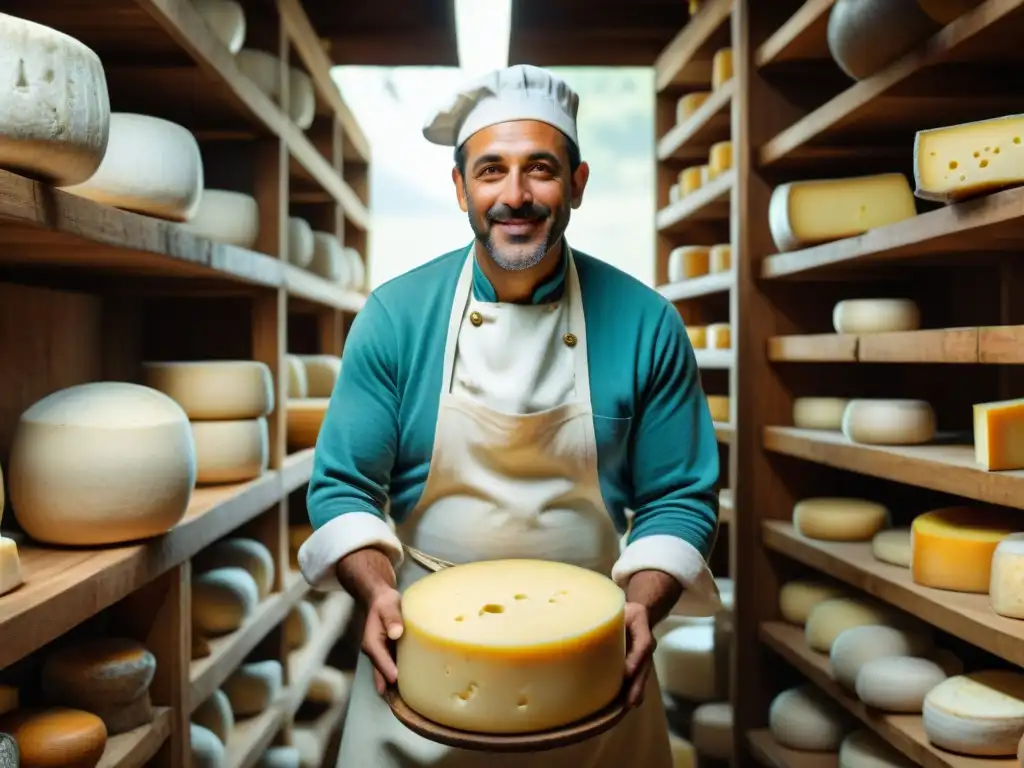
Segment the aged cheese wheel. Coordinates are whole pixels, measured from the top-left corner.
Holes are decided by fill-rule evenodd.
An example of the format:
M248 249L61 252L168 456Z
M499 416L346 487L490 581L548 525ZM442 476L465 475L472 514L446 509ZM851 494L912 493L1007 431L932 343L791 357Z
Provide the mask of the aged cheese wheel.
M911 547L911 533L910 528L897 528L881 531L872 538L872 553L876 559L894 565L909 568L912 562Z
M0 14L0 76L7 85L0 93L0 167L56 185L76 184L87 180L99 167L107 148L110 122L110 104L103 66L95 53L80 42L56 30L27 20Z
M840 634L853 627L878 624L905 627L913 624L901 616L893 609L872 600L850 597L841 597L826 600L816 605L809 614L805 626L805 634L808 646L812 649L824 653L830 653L833 644Z
M350 290L361 292L365 290L366 274L366 268L362 257L358 250L349 246L345 246L344 252L350 265L351 279L347 287Z
M1017 619L1024 618L1024 533L1014 533L1002 539L997 545L992 556L989 594L993 610L1000 615Z
M290 451L301 450L315 446L330 400L329 398L309 398L302 400L290 400L287 404L287 443Z
M330 398L332 394L341 370L341 358L335 355L322 354L298 356L304 366L306 375L308 398Z
M191 718L193 723L207 729L216 735L221 742L226 744L233 730L235 722L230 702L222 690L215 690L212 695L203 702L192 714Z
M838 302L833 309L833 326L838 334L862 334L912 331L920 329L920 312L916 303L908 299L851 299Z
M44 696L52 703L94 711L98 707L125 705L135 701L148 691L156 669L156 658L144 645L131 639L102 637L76 641L74 645L68 645L53 653L46 659L41 672L41 684Z
M546 730L581 719L607 706L621 690L625 657L624 593L609 578L589 570L557 562L525 560L494 560L457 566L428 575L408 588L401 600L405 630L397 642L398 687L404 701L415 711L437 723L473 732L512 733Z
M843 741L839 750L839 768L913 768L916 764L874 733L862 728L850 734Z
M924 699L929 691L944 680L948 674L937 661L926 658L896 655L875 658L865 662L858 671L855 682L855 688L858 698L866 704L887 712L921 714Z
M729 349L731 346L731 331L729 323L713 323L706 326L707 340L707 346L711 349Z
M930 690L924 699L922 720L926 735L933 745L959 754L983 757L1010 757L1016 755L1019 742L1024 732L1024 674L1006 670L989 670L948 678Z
M793 517L793 524L801 534L813 539L836 541L868 541L880 530L888 525L890 514L888 509L884 505L864 499L821 497L801 500L794 506Z
M294 265L304 268L308 267L313 258L314 250L314 243L313 230L307 221L301 218L292 216L288 221L288 255L287 260Z
M327 280L345 285L351 280L350 267L338 238L330 233L319 231L314 231L314 249L313 256L308 267L309 271Z
M248 717L260 714L273 704L281 692L283 685L283 667L278 660L262 660L243 664L225 682L223 690L230 702L235 717Z
M255 84L259 90L277 104L281 94L281 60L276 56L264 51L252 48L242 48L235 55L235 63L239 70Z
M286 618L284 629L286 647L291 651L305 646L314 634L319 622L319 616L314 606L309 602L304 600L295 605Z
M275 576L275 568L272 554L266 545L255 539L240 537L229 537L216 542L203 550L193 559L193 572L198 574L219 568L243 568L256 582L259 600L266 598L272 590Z
M255 419L269 414L274 408L273 382L269 368L264 362L244 360L214 361L148 362L143 364L143 383L166 394L181 405L190 419L198 421L215 420Z
M697 112L704 103L712 94L706 91L704 92L694 92L686 94L680 98L677 103L676 114L676 121L678 125L684 123Z
M309 75L299 69L292 67L289 71L289 115L292 121L302 130L306 130L313 124L316 114L316 96L313 82Z
M91 713L70 708L49 708L45 709L20 709L0 718L0 732L12 735L18 745L20 756L19 768L94 768L103 756L107 741L107 731L101 718Z
M912 577L914 582L923 586L960 592L987 594L991 588L993 557L998 544L1010 534L1021 531L1024 523L1017 511L1007 509L963 506L934 510L917 516L911 523L912 551ZM995 592L1001 592L998 584Z
M235 0L192 0L192 5L203 18L214 34L232 54L236 54L243 46L246 34L246 19L241 5Z
M686 329L689 341L694 349L703 349L707 347L707 330L706 326L688 325Z
M709 171L709 178L714 178L724 173L732 167L733 157L731 140L714 143L710 148L708 165Z
M11 446L8 484L12 507L21 527L33 538L44 543L79 546L113 544L160 535L178 523L187 510L196 476L195 447L186 414L172 399L153 389L126 382L100 382L74 386L54 393L35 403L21 415Z
M191 426L196 448L198 484L215 484L238 483L254 479L267 471L269 464L269 433L266 418L261 417L254 419L244 419L224 421L192 421Z
M680 195L685 196L690 194L698 190L702 186L703 180L707 172L706 170L707 166L694 166L686 168L678 174Z
M654 653L654 664L662 690L674 696L689 701L710 701L718 696L715 662L715 641L713 623L683 625L668 632L660 639Z
M710 273L719 273L731 270L731 246L728 244L720 244L711 247L709 254L709 269Z
M211 240L249 249L253 248L258 237L260 216L258 204L252 196L228 190L206 189L192 218L180 226L197 235Z
M148 692L131 702L120 705L96 706L87 708L103 720L109 737L129 732L152 722L154 714L150 696Z
M226 752L223 744L213 732L201 726L190 723L191 763L192 768L227 768Z
M729 423L730 419L730 400L728 396L714 395L705 395L708 405L712 420L716 422Z
M669 282L676 282L709 274L709 266L710 248L705 246L680 246L672 250L669 255L667 267Z
M353 681L353 673L342 671L326 665L317 671L312 678L306 696L306 701L327 705L331 705L342 702L348 699Z
M832 677L848 690L854 690L860 669L868 662L878 658L908 656L924 656L933 649L932 633L922 628L903 629L882 625L864 625L848 628L835 639L830 651L830 665Z
M11 539L0 536L0 596L12 591L23 583L23 579L19 555L16 542Z
M699 756L717 760L728 761L732 759L733 751L733 718L732 707L728 702L703 704L694 711L691 738Z
M306 368L299 356L293 355L288 355L286 359L287 363L288 385L288 399L302 399L308 397L308 380L306 372Z
M842 70L852 78L859 80L870 77L922 43L938 30L939 26L920 9L917 0L836 0L829 17L827 32L828 47L833 58Z
M849 400L845 398L825 397L799 397L794 399L793 408L793 424L795 428L808 429L840 430L842 425L842 418Z
M202 635L215 636L235 631L255 609L259 601L258 586L252 576L244 569L237 567L223 567L192 576L192 617L193 629Z
M712 87L713 91L717 91L727 82L733 78L733 57L731 48L724 48L716 51L712 59Z
M847 439L855 443L886 445L914 445L926 443L934 438L936 431L936 417L931 405L922 400L902 399L855 399L850 401L844 413L842 430Z
M769 708L769 729L775 741L782 746L798 750L833 752L838 749L844 736L849 731L847 718L834 702L811 684L783 691L774 698Z
M302 768L300 751L293 746L278 746L268 748L262 755L256 764L257 768Z
M784 620L792 624L805 625L812 610L820 603L830 599L847 596L849 592L845 587L835 584L824 582L805 580L794 580L784 584L779 592L780 612Z

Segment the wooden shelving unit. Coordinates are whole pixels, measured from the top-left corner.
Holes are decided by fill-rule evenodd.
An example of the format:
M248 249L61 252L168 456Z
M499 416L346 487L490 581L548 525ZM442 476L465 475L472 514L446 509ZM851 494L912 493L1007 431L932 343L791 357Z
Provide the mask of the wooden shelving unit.
M351 599L340 593L321 602L318 632L302 650L286 654L281 622L310 589L289 564L288 525L305 520L304 490L312 471L313 449L287 453L287 354L342 354L346 328L365 301L365 293L345 289L288 261L288 216L299 216L358 251L366 264L370 228L368 143L329 75L331 64L298 0L246 1L247 45L277 55L285 67L305 70L316 86L316 118L306 131L291 121L284 99L272 100L241 72L233 56L189 2L115 0L85 14L77 0L11 0L3 12L57 29L93 48L104 64L112 111L159 116L189 129L201 144L206 188L235 189L257 199L261 230L253 251L191 235L174 223L105 206L0 169L0 462L6 469L13 431L24 408L56 390L91 381L138 381L141 361L247 359L266 362L274 379L275 408L270 416L270 470L248 483L196 487L184 520L162 537L122 546L70 550L39 545L17 532L8 496L4 532L17 538L24 585L0 598L0 681L17 681L27 662L70 633L112 632L144 641L158 660L151 694L157 713L151 724L108 741L103 767L189 765L189 716L245 659L279 659L284 667L286 689L280 700L259 716L239 721L226 747L230 768L254 766L268 745L289 743L292 722L314 673L350 627ZM237 631L211 641L209 657L191 658L191 558L229 533L259 539L272 551L276 573L273 591Z

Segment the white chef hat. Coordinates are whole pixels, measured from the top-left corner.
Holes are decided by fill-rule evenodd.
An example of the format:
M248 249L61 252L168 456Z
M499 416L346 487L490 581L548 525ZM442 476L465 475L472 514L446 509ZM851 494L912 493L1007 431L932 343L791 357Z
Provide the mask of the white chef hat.
M475 132L495 124L518 120L535 120L549 124L560 130L578 146L576 123L579 101L578 95L563 81L544 69L529 65L517 65L494 71L460 89L449 101L429 116L423 128L423 134L429 142L446 146L460 146Z

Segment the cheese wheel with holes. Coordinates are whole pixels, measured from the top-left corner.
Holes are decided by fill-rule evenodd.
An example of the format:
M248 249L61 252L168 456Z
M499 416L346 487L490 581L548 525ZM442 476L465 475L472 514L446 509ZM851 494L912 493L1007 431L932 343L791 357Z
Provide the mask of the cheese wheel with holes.
M874 733L865 729L861 729L850 734L845 738L840 746L838 758L839 768L913 768L916 764Z
M946 679L947 673L940 664L929 658L893 655L878 657L867 661L859 668L855 682L855 690L858 698L867 705L888 712L915 714L921 713L925 696L933 688Z
M815 606L827 600L847 596L850 590L840 585L825 582L806 580L794 580L784 584L780 590L779 597L779 604L780 612L784 620L793 624L804 625Z
M711 96L711 92L692 92L681 97L677 102L676 117L677 124L681 124L687 121L697 112L707 99Z
M288 218L288 262L302 268L307 268L313 259L315 244L312 228L306 220L294 216Z
M877 560L909 569L912 561L911 536L910 528L896 528L878 532L872 539L872 553Z
M975 461L987 470L994 471L1024 469L1024 399L975 404L973 410Z
M149 362L143 364L143 383L166 394L179 404L192 421L215 421L253 419L268 415L274 409L274 395L272 378L269 367L264 362L243 360L221 361Z
M715 664L714 622L710 624L684 624L664 634L654 652L654 665L662 691L687 701L705 702L717 698L718 694Z
M224 683L223 690L230 703L235 717L251 717L261 713L271 706L281 693L283 685L283 668L281 662L276 660L261 660L242 664Z
M621 690L625 659L625 594L611 579L587 569L551 561L523 560L492 560L460 565L425 576L407 589L401 601L405 631L397 642L398 689L403 699L414 711L442 725L479 733L522 733L551 729L586 717L608 705Z
M847 629L836 638L830 650L830 666L832 677L845 688L853 691L860 670L867 662L879 658L899 656L924 656L932 651L933 637L931 632L923 628L900 629L883 625L862 625Z
M882 333L919 330L920 326L920 313L916 303L908 299L877 299L851 299L838 302L833 309L833 325L836 332L842 334L861 334Z
M936 432L936 417L931 405L922 400L902 399L852 399L844 411L842 430L847 439L855 443L885 445L918 445L932 441Z
M319 616L314 606L307 601L300 601L290 612L285 620L284 630L286 647L291 651L305 646L313 636L319 623Z
M188 231L211 240L249 249L253 248L258 237L260 216L257 201L252 196L228 190L207 189L203 193L199 204L192 218L180 226Z
M779 251L785 252L859 235L871 230L911 218L916 215L914 197L907 180L902 174L885 174L847 178L798 181L782 184L774 189L769 204L769 225L772 237Z
M720 244L712 247L709 252L709 269L710 273L717 273L726 272L731 269L731 246L728 244Z
M11 444L8 487L15 516L27 534L38 541L53 544L83 546L119 543L161 535L181 521L189 504L196 477L195 447L186 413L171 398L151 388L125 382L98 382L74 386L54 393L33 404L21 415Z
M912 577L914 582L923 586L960 592L985 594L990 591L993 556L999 543L1010 534L1024 530L1024 521L1019 512L1013 510L963 506L938 509L918 516L911 522L912 560Z
M727 349L731 348L731 335L729 323L714 323L708 325L706 330L707 334L707 346L711 349Z
M706 275L709 271L709 248L704 246L684 246L673 249L669 255L668 266L668 275L670 283Z
M707 330L706 326L687 325L686 329L689 340L693 349L703 349L707 347Z
M274 747L269 747L260 757L256 764L257 768L302 768L301 755L298 749L293 746L276 746Z
M288 355L286 359L287 371L288 378L287 395L289 399L300 399L308 397L308 381L306 372L306 368L299 356L293 355Z
M10 592L23 584L23 579L19 554L16 542L12 539L0 536L0 596Z
M772 700L769 711L769 729L776 742L782 746L797 750L831 752L838 749L844 736L849 730L847 718L834 702L811 684L782 691Z
M728 396L712 395L707 395L706 398L711 416L713 421L717 422L728 423L730 420L730 402Z
M20 709L0 717L0 731L13 737L18 746L21 768L91 768L99 764L105 750L108 738L107 730L101 718L94 714L81 710L59 707L41 709Z
M316 115L316 97L313 81L307 73L292 66L289 70L289 115L291 119L301 130L305 130L312 126Z
M234 61L239 70L255 84L270 100L278 104L281 94L281 62L278 57L267 52L252 48L242 48L235 54Z
M52 703L94 711L98 707L107 707L131 704L148 691L156 670L156 658L143 644L130 639L100 637L76 641L74 645L65 646L49 655L43 665L40 678L43 695Z
M836 0L829 16L826 35L829 50L837 65L854 80L861 80L876 74L924 42L939 29L938 25L922 11L916 0Z
M224 745L213 732L194 723L190 723L190 755L192 768L227 768L227 758Z
M197 466L197 484L217 484L238 483L254 479L266 472L269 465L269 434L266 418L224 421L193 421L191 425L196 446Z
M987 670L949 678L930 690L924 699L922 720L925 732L930 742L937 747L961 754L982 757L1010 757L1016 755L1019 742L1024 734L1024 674L1006 670Z
M699 756L728 762L732 758L733 718L732 706L726 702L702 704L695 710L693 716L691 738Z
M272 591L275 578L275 569L273 557L268 547L260 541L250 538L232 536L220 540L202 550L192 561L194 573L202 573L219 568L240 568L246 571L256 583L259 600L265 599Z
M216 38L234 55L242 48L246 34L246 19L241 5L235 0L192 0L192 4L211 30Z
M258 584L247 571L238 567L221 567L195 575L192 579L192 615L193 629L203 635L216 636L237 630L256 607L259 601Z
M351 279L349 266L344 254L343 248L335 235L326 232L314 231L314 254L308 267L309 271L329 281L345 284Z
M707 166L694 166L685 169L679 173L680 196L685 196L698 190L702 184L702 168Z
M888 508L879 503L857 498L820 497L801 500L795 506L793 512L793 522L798 531L809 538L832 541L868 541L880 530L888 525L890 517Z
M708 166L709 170L708 173L709 179L713 179L729 170L732 166L733 159L732 152L732 141L722 141L714 144L710 147Z
M997 614L1011 618L1020 619L1024 618L1024 533L1014 533L1002 539L995 548L992 558L989 594L992 607Z
M307 355L299 357L304 366L306 374L308 398L330 398L334 390L341 368L341 357L334 355L321 354L323 355Z
M187 222L194 216L200 205L204 187L204 171L198 143L192 133L178 124L152 116L127 113L111 113L109 138L103 159L95 173L84 182L62 187L66 192L107 205L141 214L178 222Z
M110 103L103 65L95 53L79 41L47 26L5 14L0 17L0 68L6 87L0 91L0 168L59 186L84 182L98 169L107 150L110 127Z
M234 728L235 722L230 702L222 690L215 690L192 714L191 719L193 723L209 730L216 735L222 743L226 744Z
M842 418L849 400L845 398L825 397L799 397L794 399L793 408L793 424L795 428L806 429L840 430L842 426Z
M303 400L292 400L287 403L287 441L289 451L303 450L315 446L328 407L330 402L329 398L310 398Z
M805 637L810 648L823 653L829 653L836 639L848 629L859 626L880 624L901 627L913 626L913 621L900 615L895 610L874 600L855 597L840 597L823 601L815 606L809 614L805 624Z
M717 51L714 55L712 61L712 87L713 91L717 91L727 82L733 78L733 56L731 48L724 48Z
M365 290L366 273L365 264L359 251L352 247L346 245L344 252L350 266L351 278L347 286L349 290L361 292Z

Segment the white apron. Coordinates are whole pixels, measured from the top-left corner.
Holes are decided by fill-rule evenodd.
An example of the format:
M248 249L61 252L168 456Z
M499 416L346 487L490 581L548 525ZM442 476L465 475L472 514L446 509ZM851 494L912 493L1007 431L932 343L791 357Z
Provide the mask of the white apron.
M600 491L591 399L586 333L578 274L570 251L562 314L552 313L559 305L478 304L472 299L473 251L471 246L456 289L445 348L443 382L431 463L422 498L397 531L403 543L434 557L456 563L503 558L537 558L575 564L609 575L620 553L620 542ZM416 768L427 766L461 768L672 768L666 719L653 669L642 706L630 712L616 728L580 744L537 753L495 754L450 748L424 739L400 724L374 688L371 661L360 653L337 768ZM482 405L468 396L487 372L480 368L488 350L479 345L496 342L502 333L517 359L507 361L527 379L542 366L562 362L573 375L562 379L575 395L565 398L549 391L551 399L569 401L534 413L514 415ZM397 576L402 591L428 572L407 557ZM515 380L491 374L490 383L497 389Z

